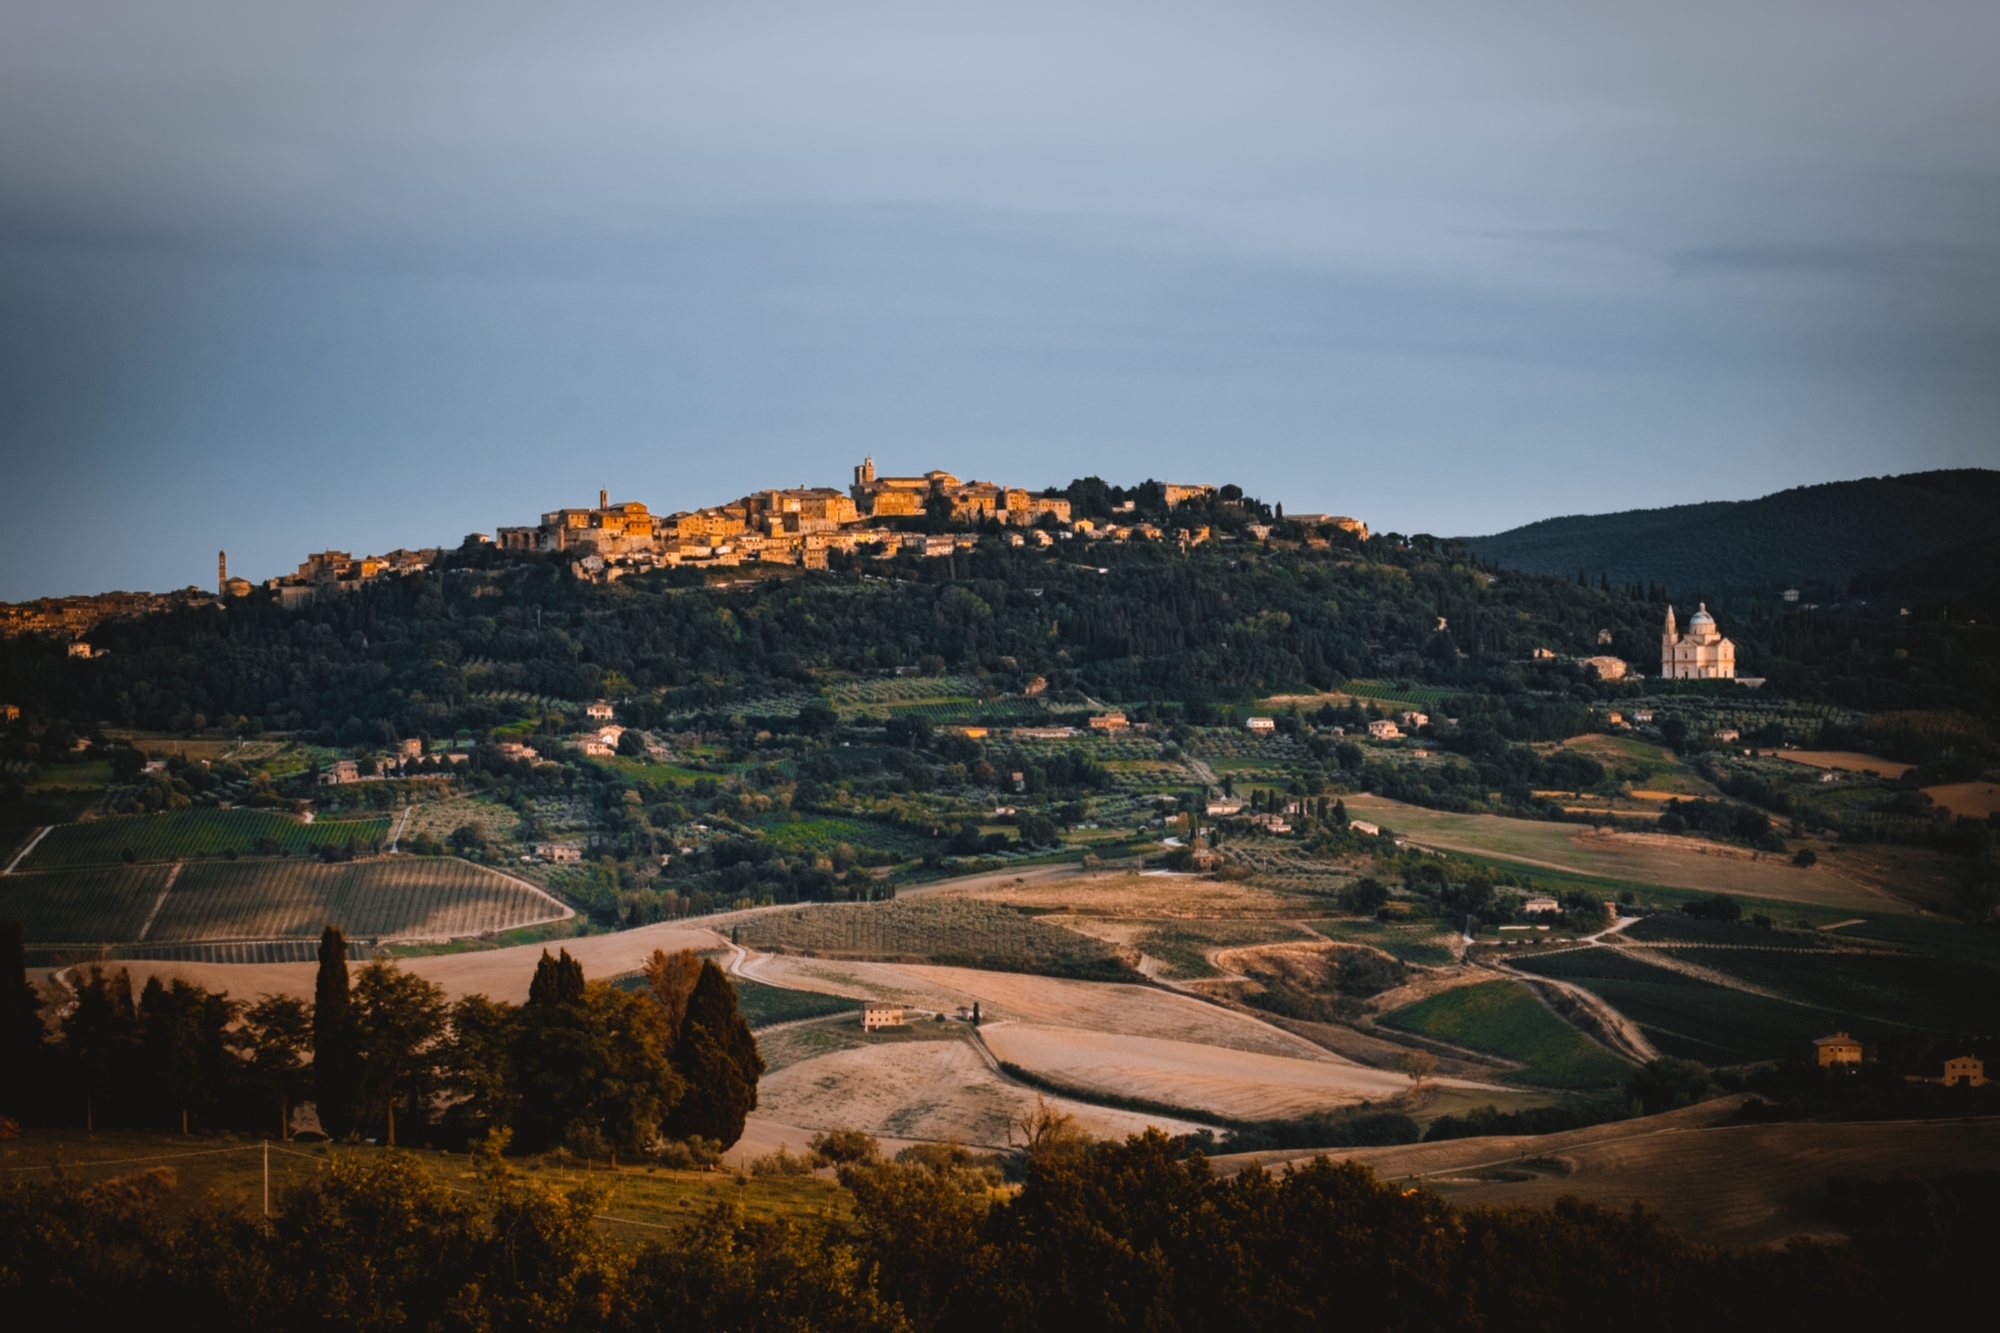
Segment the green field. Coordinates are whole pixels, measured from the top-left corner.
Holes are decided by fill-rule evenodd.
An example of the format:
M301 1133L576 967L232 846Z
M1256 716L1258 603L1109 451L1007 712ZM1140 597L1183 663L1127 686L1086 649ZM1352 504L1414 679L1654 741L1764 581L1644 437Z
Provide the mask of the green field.
M1817 952L1784 952L1693 948L1674 951L1676 956L1709 970L1777 994L1839 1019L1944 1031L1983 1033L2000 1029L2000 973L1978 965L1941 958L1906 955Z
M761 949L781 948L812 954L859 958L924 960L943 964L1090 977L1128 978L1116 949L1098 940L1043 923L1003 905L968 898L954 897L866 904L835 904L758 916L740 923L737 941Z
M1643 962L1643 952L1589 947L1513 962L1517 969L1574 983L1593 991L1642 1028L1654 1045L1664 1053L1717 1066L1807 1055L1813 1038L1842 1027L1871 1039L1881 1031L1880 1025L1858 1024L1796 1004L1723 987Z
M855 849L882 852L908 857L920 855L936 844L922 835L886 822L818 814L793 814L788 812L758 818L751 823L764 834L767 840L784 849L819 856L830 855L842 842Z
M342 846L351 840L363 848L387 837L390 824L388 818L328 819L306 824L292 818L252 809L187 809L158 814L119 817L53 827L20 870L51 870L121 863L125 849L133 851L140 862L168 861L220 854L229 849L248 856L256 839L270 836L290 855L311 854L323 846Z
M358 938L405 936L436 938L476 934L522 925L559 914L550 900L503 875L455 858L399 858L328 865L302 860L183 863L177 874L167 865L97 867L0 877L0 914L21 918L32 945L111 944L175 945L226 940L311 940L329 923Z
M1711 921L1673 913L1661 913L1646 917L1625 928L1617 938L1643 942L1660 942L1695 945L1701 944L1747 946L1759 949L1817 950L1827 947L1828 940L1816 934L1792 930L1764 929L1750 923Z
M1556 1088L1590 1089L1619 1086L1633 1069L1629 1062L1597 1045L1543 1005L1523 983L1502 980L1451 989L1386 1014L1380 1021L1386 1025L1520 1063L1525 1067L1509 1079Z
M861 1001L839 996L770 986L745 977L732 978L738 999L739 1010L753 1028L763 1028L782 1023L856 1011Z
M1455 934L1449 927L1441 927L1436 921L1387 922L1365 919L1310 921L1312 927L1331 939L1369 945L1408 963L1424 966L1445 966L1457 961L1458 956L1452 945Z
M2000 930L1970 926L1950 920L1899 915L1876 915L1828 934L1827 939L1885 944L1932 956L2000 968Z

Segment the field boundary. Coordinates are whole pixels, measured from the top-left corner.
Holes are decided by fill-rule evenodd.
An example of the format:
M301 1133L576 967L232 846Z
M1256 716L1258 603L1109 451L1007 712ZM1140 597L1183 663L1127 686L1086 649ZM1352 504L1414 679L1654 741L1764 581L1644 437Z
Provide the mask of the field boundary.
M184 862L175 862L160 890L151 910L134 937L134 943L144 943L165 904L171 888L180 875Z
M48 825L40 828L31 839L0 874L12 875L23 861L34 851L36 847L57 825Z

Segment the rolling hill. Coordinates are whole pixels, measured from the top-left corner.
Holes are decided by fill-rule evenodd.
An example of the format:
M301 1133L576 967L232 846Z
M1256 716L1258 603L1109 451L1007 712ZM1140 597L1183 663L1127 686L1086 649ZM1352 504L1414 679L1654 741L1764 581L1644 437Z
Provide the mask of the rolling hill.
M1480 559L1533 573L1607 575L1615 583L1663 583L1675 598L1758 593L1788 586L1841 592L1863 572L1893 569L2000 535L2000 471L1961 469L1839 482L1795 488L1747 501L1725 501L1548 519L1497 534L1461 539Z

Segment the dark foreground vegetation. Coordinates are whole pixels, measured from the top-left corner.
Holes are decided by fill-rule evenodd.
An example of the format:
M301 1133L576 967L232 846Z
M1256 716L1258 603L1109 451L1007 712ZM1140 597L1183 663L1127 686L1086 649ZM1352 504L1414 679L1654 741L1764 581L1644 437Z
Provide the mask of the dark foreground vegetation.
M1092 1145L1044 1116L1020 1192L1006 1196L948 1152L909 1162L852 1161L841 1170L856 1203L851 1218L825 1221L749 1220L729 1202L641 1249L618 1246L591 1220L603 1198L590 1188L560 1189L513 1174L498 1151L481 1150L467 1190L450 1189L419 1163L391 1156L364 1163L332 1156L311 1181L276 1198L268 1219L215 1205L171 1221L153 1207L166 1182L147 1173L89 1186L62 1174L0 1185L0 1301L17 1327L198 1326L210 1329L1161 1329L1773 1329L1905 1326L1978 1308L1987 1258L2000 1235L1990 1203L2000 1176L1829 1183L1826 1216L1854 1238L1844 1246L1798 1241L1781 1250L1723 1252L1669 1235L1645 1212L1616 1213L1566 1199L1550 1209L1458 1209L1417 1186L1378 1182L1361 1168L1320 1159L1281 1177L1254 1170L1226 1178L1158 1133Z

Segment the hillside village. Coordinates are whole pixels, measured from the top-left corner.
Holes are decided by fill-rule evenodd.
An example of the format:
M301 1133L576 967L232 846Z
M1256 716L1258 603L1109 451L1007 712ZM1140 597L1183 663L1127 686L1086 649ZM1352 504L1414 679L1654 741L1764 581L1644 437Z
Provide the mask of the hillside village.
M1218 538L1206 516L1212 503L1240 504L1241 490L1209 484L1144 483L1147 499L1120 500L1109 517L1083 517L1065 492L1051 488L1038 492L933 470L914 476L878 476L872 457L855 467L849 489L805 486L755 491L729 503L659 515L641 501L614 501L602 490L596 507L564 507L545 512L539 522L468 535L466 543L525 553L569 555L573 574L601 582L658 568L726 568L755 563L825 569L834 554L883 559L906 553L936 559L969 549L985 531L1001 530L1010 545L1050 547L1061 541L1175 541L1186 547ZM405 572L436 560L437 551L401 551L358 559L339 551L311 555L296 573L266 583L288 606L347 589L383 574ZM1341 530L1366 539L1366 524L1343 515L1294 515L1292 520L1311 529ZM1250 514L1250 535L1261 538L1270 530L1261 513Z

